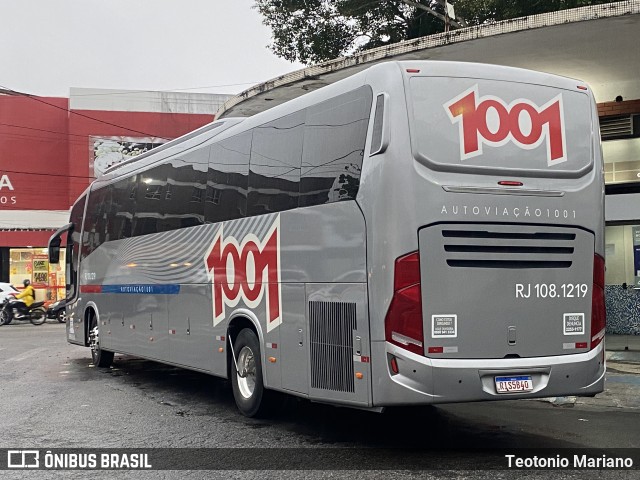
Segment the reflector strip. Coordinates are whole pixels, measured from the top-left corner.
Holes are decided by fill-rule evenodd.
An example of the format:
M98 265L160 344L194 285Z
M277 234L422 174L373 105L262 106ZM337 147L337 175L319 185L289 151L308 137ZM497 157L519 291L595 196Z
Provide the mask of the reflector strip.
M225 341L225 337L223 336L216 336L216 340L221 341Z
M266 344L267 348L277 349L278 348L277 343L268 343Z
M579 349L583 348L587 348L587 342L578 342L576 343L575 344L575 348Z
M523 183L518 181L499 181L498 184L502 186L523 186Z
M420 70L418 69L406 69L406 72L409 73L420 73Z
M605 335L605 329L602 329L599 333L592 337L591 342L602 339Z
M428 347L428 353L444 353L444 348L442 347Z
M397 342L406 345L413 344L422 347L423 343L419 341L410 337L405 336L400 334L396 332L392 332L392 339Z
M458 353L458 347L456 346L450 346L448 347L444 347L443 349L443 353Z
M174 329L170 329L169 332L170 335L174 335L176 334L176 330Z

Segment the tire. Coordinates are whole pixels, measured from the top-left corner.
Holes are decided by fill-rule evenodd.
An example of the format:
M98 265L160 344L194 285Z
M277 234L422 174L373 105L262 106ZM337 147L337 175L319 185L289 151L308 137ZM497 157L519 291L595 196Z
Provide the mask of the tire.
M89 326L89 340L91 351L92 360L94 365L101 368L109 368L112 364L114 357L114 353L100 349L99 340L99 330L98 323L95 316L91 316Z
M40 325L46 322L46 312L43 308L39 307L32 310L31 310L29 315L31 323L34 325Z
M13 318L13 316L11 310L3 308L0 312L0 325L8 325L12 322Z
M60 323L66 323L66 309L64 308L57 312L55 316L56 320Z
M260 347L257 336L251 329L245 328L240 332L235 341L234 350L239 371L248 373L242 378L235 367L235 363L231 365L231 379L233 394L238 410L247 417L254 417L264 415L268 408L268 399L264 387L263 380Z

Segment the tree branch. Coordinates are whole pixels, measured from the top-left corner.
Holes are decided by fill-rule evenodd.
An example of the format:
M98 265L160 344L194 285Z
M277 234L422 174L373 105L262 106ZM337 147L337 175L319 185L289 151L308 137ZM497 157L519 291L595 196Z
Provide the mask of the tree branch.
M410 0L399 0L403 3L409 6L423 10L441 20L446 23L447 21L447 17L420 3ZM462 25L454 19L449 18L448 20L449 24L457 28L462 28ZM444 6L444 1L442 3Z

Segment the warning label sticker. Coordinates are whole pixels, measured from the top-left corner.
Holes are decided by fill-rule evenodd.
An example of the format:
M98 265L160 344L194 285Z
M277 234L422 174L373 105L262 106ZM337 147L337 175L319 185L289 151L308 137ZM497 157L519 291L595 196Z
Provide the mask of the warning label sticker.
M584 313L564 313L563 316L563 327L564 335L583 335L585 332L585 317Z
M457 314L442 314L440 315L432 315L432 338L453 338L457 337Z

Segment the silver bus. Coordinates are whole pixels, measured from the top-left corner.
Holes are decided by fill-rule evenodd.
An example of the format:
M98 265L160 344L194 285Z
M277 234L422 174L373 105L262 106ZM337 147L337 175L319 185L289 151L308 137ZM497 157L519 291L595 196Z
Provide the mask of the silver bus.
M411 61L380 64L249 118L222 119L116 167L92 183L71 208L70 223L52 235L49 248L52 262L67 248L67 341L90 348L94 364L108 368L117 352L230 378L238 409L247 417L263 413L276 390L315 401L378 410L388 406L597 394L603 390L605 370L604 341L603 168L596 107L591 90L580 81L521 69L466 63Z

